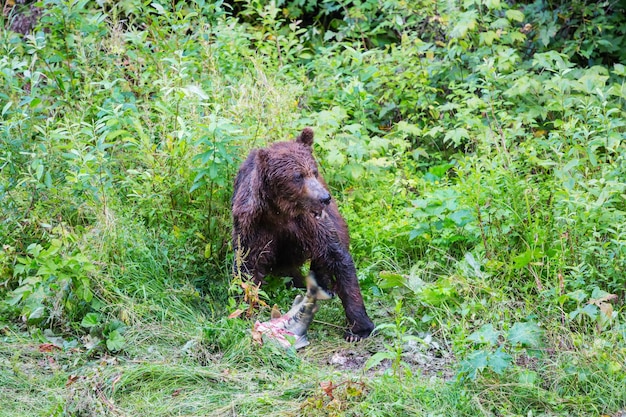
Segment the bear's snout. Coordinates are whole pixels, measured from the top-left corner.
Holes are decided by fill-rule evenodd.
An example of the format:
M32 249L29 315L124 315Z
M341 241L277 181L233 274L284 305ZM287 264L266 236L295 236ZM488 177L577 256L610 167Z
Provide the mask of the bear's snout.
M305 191L312 200L316 200L325 205L329 204L331 200L331 197L329 193L319 181L315 178L308 178L305 182Z
M331 196L328 190L324 187L320 181L313 177L312 177L305 180L305 189L304 191L308 198L308 209L313 212L316 218L319 218L323 211L331 203Z

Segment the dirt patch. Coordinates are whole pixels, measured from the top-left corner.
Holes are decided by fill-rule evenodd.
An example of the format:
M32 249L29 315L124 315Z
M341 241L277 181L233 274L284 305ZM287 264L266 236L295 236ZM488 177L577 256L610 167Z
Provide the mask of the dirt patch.
M341 343L342 346L314 345L306 352L304 352L304 357L309 356L321 365L329 365L339 371L354 375L364 373L369 376L378 375L392 369L392 361L388 359L383 360L375 366L366 370L365 366L368 360L378 352L384 352L388 350L384 345L385 339L381 336L376 336L354 344ZM430 337L423 337L421 342L411 341L404 344L401 359L405 366L414 374L420 374L426 377L434 377L449 380L454 377L456 370L456 359L448 347Z
M328 360L327 364L331 365L336 368L345 371L359 371L363 369L365 363L371 354L366 356L363 353L353 349L340 349L332 354L332 356Z

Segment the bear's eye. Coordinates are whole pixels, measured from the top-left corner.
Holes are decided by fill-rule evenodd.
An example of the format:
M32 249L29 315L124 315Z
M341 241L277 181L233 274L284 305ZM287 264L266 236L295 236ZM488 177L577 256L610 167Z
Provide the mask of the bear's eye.
M317 178L318 178L319 173L318 170L314 170L313 173L314 177Z
M301 183L303 180L303 174L301 173L296 173L293 178L294 182L299 183Z

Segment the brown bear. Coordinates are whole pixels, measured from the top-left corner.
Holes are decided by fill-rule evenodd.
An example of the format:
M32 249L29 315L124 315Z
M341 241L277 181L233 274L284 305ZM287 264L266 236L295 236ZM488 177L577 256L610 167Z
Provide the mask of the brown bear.
M291 277L295 286L304 286L304 278L300 269L306 261L310 259L310 268L320 285L337 293L341 300L346 314L349 328L345 335L347 341L355 341L369 336L375 326L367 315L358 283L355 266L349 250L349 235L347 226L329 192L326 184L320 175L312 152L313 130L306 127L294 141L278 142L266 148L252 150L241 166L236 177L232 202L233 230L233 247L242 259L239 272L249 274L255 282L262 283L267 274Z

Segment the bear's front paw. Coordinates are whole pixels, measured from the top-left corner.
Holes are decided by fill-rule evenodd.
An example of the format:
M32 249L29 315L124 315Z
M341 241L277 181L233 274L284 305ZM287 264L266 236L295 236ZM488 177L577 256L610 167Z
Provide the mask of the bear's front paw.
M373 329L369 327L364 329L358 330L357 329L347 330L344 335L344 339L348 342L352 343L354 342L358 342L370 336Z

